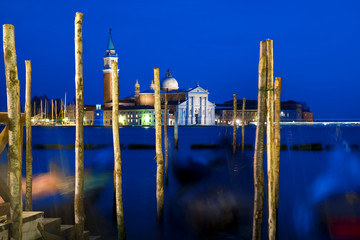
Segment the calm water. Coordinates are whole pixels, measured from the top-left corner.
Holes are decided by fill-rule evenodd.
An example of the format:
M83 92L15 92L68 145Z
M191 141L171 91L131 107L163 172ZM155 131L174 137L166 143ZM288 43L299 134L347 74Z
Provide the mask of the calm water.
M128 239L251 239L253 203L253 150L245 150L244 154L239 153L233 158L229 146L217 149L191 150L191 144L226 144L232 137L232 128L218 127L179 127L179 152L173 151L173 128L169 128L170 153L169 170L169 184L165 189L165 209L164 222L157 224L156 217L155 176L156 172L155 149L128 149L129 144L155 144L154 128L120 128L120 142L126 147L121 150L123 178L123 197L126 232ZM278 225L278 239L329 239L341 233L338 219L360 219L360 131L359 127L289 127L282 127L281 143L288 146L289 150L281 150L280 171L280 187ZM61 144L63 149L33 149L33 172L40 190L33 201L34 210L44 210L47 217L62 217L64 224L73 223L73 200L74 150L69 146L75 142L75 127L33 127L33 145L52 144ZM116 239L116 225L113 215L113 156L111 128L85 127L85 144L92 144L99 149L85 150L86 191L86 227L94 235L100 234L105 239ZM290 150L290 145L320 143L324 149L319 151L298 151ZM245 127L245 143L254 145L255 140L255 127ZM0 159L2 177L6 176L6 154L1 154ZM53 184L49 176L55 176L63 185ZM266 225L264 224L263 235L266 240ZM267 222L266 209L263 223ZM267 160L264 156L264 167ZM55 190L50 186L58 186Z

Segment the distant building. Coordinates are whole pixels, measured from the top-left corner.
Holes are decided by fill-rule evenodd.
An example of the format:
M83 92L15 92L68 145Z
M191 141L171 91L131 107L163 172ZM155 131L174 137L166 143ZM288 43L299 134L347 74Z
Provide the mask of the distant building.
M120 126L155 126L155 115L154 108L150 106L141 106L139 107L135 106L129 107L123 106L119 106L119 115L118 119ZM105 107L103 111L104 112L103 119L104 126L112 126L112 107ZM173 125L173 117L168 119L168 125ZM163 117L164 111L162 108L162 124L164 120Z
M222 104L216 104L216 109L215 111L216 115L216 121L215 119L217 125L232 125L233 123L233 100L225 102ZM246 124L257 120L257 100L246 100L245 105L244 117L245 123ZM237 120L238 124L242 125L242 100L237 100Z
M280 115L281 117L281 121L296 121L294 122L302 121L313 122L313 115L309 109L303 109L303 105L300 103L291 100L289 101L281 102L281 111ZM215 111L216 115L215 120L217 125L233 125L233 99L222 104L216 104L216 109ZM245 104L244 119L246 124L257 121L258 114L257 111L257 100L246 100ZM237 100L237 120L238 124L241 124L242 118L242 100Z
M177 120L179 125L215 125L215 104L210 102L208 99L209 92L198 85L192 88L180 89L178 82L171 74L169 69L165 76L161 81L161 92L160 90L162 108L164 108L164 95L167 95L169 114L171 117L169 124L173 126L174 116L176 111L179 111L178 118ZM119 116L134 116L132 117L122 117L122 125L143 125L144 121L143 117L145 112L149 115L151 119L154 103L154 97L153 80L146 91L140 91L140 85L138 80L136 80L134 95L129 96L119 101ZM103 122L105 126L111 124L111 118L109 118L110 111L108 110L112 108L112 75L111 62L118 62L118 56L115 51L115 50L110 31L107 49L104 58L103 79L104 77L104 106L102 107L103 113Z
M302 114L302 121L309 122L313 122L313 113L308 110L309 111L303 111Z
M104 126L103 115L103 111L100 104L98 104L97 103L96 108L94 112L94 125L97 126Z
M96 106L94 105L85 105L84 108L84 125L95 125L95 112L97 104Z

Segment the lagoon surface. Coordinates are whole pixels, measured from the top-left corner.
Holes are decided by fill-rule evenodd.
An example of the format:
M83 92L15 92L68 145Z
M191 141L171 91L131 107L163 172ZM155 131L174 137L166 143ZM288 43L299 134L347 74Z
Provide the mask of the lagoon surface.
M169 126L169 183L165 188L165 200L164 219L162 223L157 223L155 186L156 182L155 149L131 149L131 144L142 144L155 145L155 128L124 127L120 129L123 188L123 196L125 223L127 239L251 239L253 203L253 158L254 152L251 148L255 141L255 127L245 127L245 143L248 147L242 155L240 148L236 156L232 156L230 142L232 138L232 127L179 127L179 150L173 151L173 128ZM278 239L328 239L359 235L360 217L360 127L348 126L286 126L281 128L281 144L286 145L280 156L280 184L278 222ZM38 179L36 186L45 185L49 188L42 191L41 186L34 195L33 206L34 210L44 210L46 217L61 217L63 224L73 224L73 197L74 155L75 127L33 127L33 175ZM84 134L85 142L89 147L85 150L86 194L85 202L86 220L86 229L90 230L92 235L101 235L103 239L116 239L116 221L113 215L113 164L112 129L103 127L85 127ZM315 150L293 150L291 146L300 144L316 144L322 148ZM1 176L6 177L7 155L5 151L0 157ZM192 144L217 144L220 148L198 149L191 149ZM54 184L54 190L51 183L41 180L47 175L56 177L62 184ZM264 209L263 239L267 239L267 210ZM238 129L238 142L241 142L241 128ZM43 144L55 144L50 149ZM25 177L25 159L22 171ZM266 158L264 154L264 166L266 169Z

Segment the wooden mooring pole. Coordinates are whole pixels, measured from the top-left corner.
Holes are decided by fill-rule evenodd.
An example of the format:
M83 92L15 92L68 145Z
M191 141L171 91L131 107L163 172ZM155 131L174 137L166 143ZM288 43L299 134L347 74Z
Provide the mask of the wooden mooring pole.
M279 177L280 155L280 127L281 115L280 117L281 109L281 103L280 98L282 79L281 77L276 77L275 80L274 96L275 114L275 129L274 136L275 152L274 171L274 175L275 197L275 204L276 218L277 216L278 209L279 193Z
M274 80L273 69L273 41L269 39L266 40L267 54L267 79L266 77L267 85L267 114L267 119L266 132L267 138L266 139L267 147L267 168L268 190L268 239L275 239L276 235L276 222L275 199L274 176L274 160L275 156L274 139L274 105L273 84Z
M125 232L124 217L123 209L122 190L122 170L120 146L119 137L119 116L118 112L119 90L118 64L118 62L112 62L112 97L113 101L112 112L112 130L113 134L114 156L114 165L115 195L116 215L118 231L118 239L121 240L126 238Z
M40 101L40 111L41 109L40 118L42 122L43 116L43 103L41 98Z
M58 119L58 111L57 104L57 100L55 100L55 116L56 122Z
M253 221L252 240L261 240L262 225L263 213L264 191L265 188L264 183L263 156L264 146L265 121L266 115L266 49L266 42L261 40L260 45L260 54L258 76L258 114L256 132L255 148L254 157L254 202Z
M32 153L32 138L31 115L31 62L32 61L28 60L26 62L25 60L26 72L26 86L25 107L26 129L26 183L25 206L25 210L27 211L31 211L32 209L32 160L33 162Z
M164 171L164 167L162 149L162 139L161 141L162 135L161 130L162 126L161 113L161 104L160 87L159 68L154 68L154 79L155 101L154 105L155 115L155 120L156 142L156 159L157 163L156 186L157 209L158 220L161 220L163 215L164 199L163 176Z
M167 186L168 182L168 135L167 131L168 119L168 104L167 95L165 92L164 97L164 102L165 100L164 107L164 143L165 165L165 183Z
M233 143L232 141L233 149L233 154L237 153L236 152L237 144L237 113L237 98L236 94L233 94Z
M44 101L44 109L45 109L44 113L45 117L45 122L47 119L47 110L48 112L47 107L48 103L46 98Z
M241 145L242 149L242 153L244 153L244 140L245 124L245 106L246 100L247 99L243 98L242 107L242 130L241 128L242 132L242 141Z
M75 240L84 239L84 222L85 218L84 213L84 142L83 121L84 117L83 80L83 61L82 57L83 49L82 28L83 18L83 14L77 11L75 18L75 76L76 98L76 130L75 153L75 197L74 202L75 224Z
M64 121L64 111L63 110L64 108L62 99L60 99L60 113L59 113L61 120L62 124Z
M22 226L23 222L22 217L22 184L21 170L22 166L21 151L21 144L18 143L22 141L21 136L20 99L20 85L18 77L15 44L15 39L14 26L6 23L3 27L3 45L6 81L8 116L8 122L9 130L8 128L9 144L8 157L9 179L8 179L10 191L10 207L11 229L10 228L11 239L19 240L22 239Z

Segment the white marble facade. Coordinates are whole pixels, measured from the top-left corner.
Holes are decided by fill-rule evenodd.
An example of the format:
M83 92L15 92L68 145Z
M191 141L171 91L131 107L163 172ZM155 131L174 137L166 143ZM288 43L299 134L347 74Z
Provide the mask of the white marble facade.
M208 101L209 91L205 90L199 86L191 89L186 93L186 98L187 100L181 103L177 106L178 116L178 125L184 125L188 126L193 125L215 125L215 104Z

